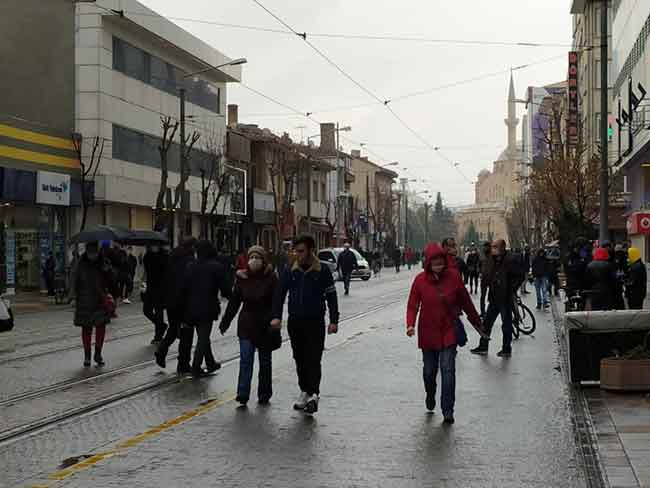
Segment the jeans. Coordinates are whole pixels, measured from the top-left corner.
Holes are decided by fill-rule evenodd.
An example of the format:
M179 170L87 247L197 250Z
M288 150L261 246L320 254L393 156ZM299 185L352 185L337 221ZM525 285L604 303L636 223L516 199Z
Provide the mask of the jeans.
M169 326L164 337L158 347L158 352L165 356L167 355L169 348L175 341L178 337L179 341L178 370L190 370L190 364L191 354L194 332L193 327L182 327L182 312L176 312L168 309L167 314L169 322Z
M321 363L325 340L326 329L323 320L306 320L289 317L288 322L288 330L297 372L299 386L301 390L309 395L319 394L319 388L322 374Z
M536 277L534 282L535 290L536 290L537 306L539 308L548 304L549 302L549 297L548 282L546 277Z
M423 377L426 393L435 396L436 392L436 378L438 370L440 368L442 386L441 393L441 405L443 416L448 417L453 417L455 401L455 369L456 345L437 351L438 350L422 351L423 359Z
M240 349L240 365L237 390L237 396L243 400L248 400L250 397L251 384L253 375L254 360L256 348L250 340L242 338L239 339ZM272 395L272 352L270 349L262 350L257 348L259 361L258 388L258 399L261 401L268 401Z
M341 273L344 285L344 289L346 294L349 293L351 277L351 271L342 271Z
M193 324L197 331L197 342L192 367L193 370L200 370L204 360L207 367L210 368L214 367L217 363L212 353L210 336L212 331L213 323L212 321L208 322Z
M513 307L511 303L498 304L496 303L489 303L486 313L484 324L485 331L489 337L491 333L492 328L497 318L500 314L502 322L503 348L504 351L511 351L511 346L513 331L512 308ZM485 339L481 338L481 346L487 347L489 342Z

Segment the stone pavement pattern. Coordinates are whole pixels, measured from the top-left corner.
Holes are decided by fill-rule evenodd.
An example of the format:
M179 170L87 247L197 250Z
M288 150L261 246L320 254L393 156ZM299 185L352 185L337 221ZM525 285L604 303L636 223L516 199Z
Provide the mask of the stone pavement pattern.
M548 314L538 314L538 332L535 337L520 339L514 346L514 357L508 361L497 358L494 346L487 358L472 357L466 347L458 353L457 424L443 427L439 413L433 416L425 414L421 381L421 359L414 340L405 338L403 323L404 308L403 304L364 320L373 327L350 337L325 353L321 410L313 419L290 410L296 391L294 371L286 344L275 357L275 393L271 406L264 408L251 403L248 409L237 409L233 401L152 437L62 481L58 486L73 487L99 486L104 487L132 486L145 487L235 486L410 487L581 487L585 485L577 455L563 377L554 369L558 363L553 327ZM237 365L205 383L235 380ZM329 338L327 343L336 345L336 338ZM495 328L495 344L501 337Z

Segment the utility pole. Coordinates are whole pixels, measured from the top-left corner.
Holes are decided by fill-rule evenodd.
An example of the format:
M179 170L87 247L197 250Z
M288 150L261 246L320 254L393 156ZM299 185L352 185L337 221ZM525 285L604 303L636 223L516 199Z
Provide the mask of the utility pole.
M404 241L403 245L406 246L408 242L408 205L407 186L408 178L401 178L400 180L402 191L402 195L400 196L404 198L405 219L404 220L405 224L404 231Z
M369 173L366 173L366 211L365 209L366 217L366 251L370 251L370 225L369 216L370 202L369 179Z
M336 161L337 183L337 193L336 198L341 201L340 197L342 182L344 186L345 175L340 166L339 159L339 124L337 121L336 130ZM346 226L345 217L346 213L343 213L343 219L341 217L341 208L335 209L339 214L337 217L338 226L337 224L338 229L336 229L337 235L337 247L341 245L340 240L340 233L341 221L342 219L344 228L348 228Z
M601 10L601 53L600 57L601 67L601 125L600 129L601 133L601 162L600 185L600 218L599 239L601 243L609 239L609 234L608 230L609 226L608 216L609 198L609 176L608 153L608 92L609 88L608 83L608 0L602 0Z
M185 137L186 125L186 113L185 115L186 107L186 89L182 86L179 91L180 107L180 162L179 160L180 168L180 177L183 178L183 173L186 169L185 152L186 135ZM179 222L180 234L179 238L183 238L184 228L185 226L183 221L182 202L183 196L181 193L180 198L180 202ZM170 237L172 246L173 248L174 238L175 216L173 210L170 214L171 226L170 224L171 233Z
M428 243L429 225L428 217L429 205L429 203L428 202L425 202L424 206L425 218L425 228L424 243L425 247Z
M311 160L308 159L307 164L308 162L307 169L307 230L308 234L311 234L311 206L312 194L311 190L312 186L312 165Z

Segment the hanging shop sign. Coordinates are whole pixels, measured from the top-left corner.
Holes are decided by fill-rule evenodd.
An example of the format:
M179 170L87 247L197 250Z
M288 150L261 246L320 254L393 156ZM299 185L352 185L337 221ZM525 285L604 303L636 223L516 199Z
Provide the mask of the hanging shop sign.
M627 224L628 234L633 235L637 235L641 234L646 235L650 235L650 213L640 212L629 215Z
M568 83L568 109L567 132L567 139L570 145L575 146L578 142L578 102L579 98L578 93L578 53L574 51L569 52Z
M39 171L37 175L36 203L40 204L51 205L70 206L70 191L71 187L70 176L65 174Z

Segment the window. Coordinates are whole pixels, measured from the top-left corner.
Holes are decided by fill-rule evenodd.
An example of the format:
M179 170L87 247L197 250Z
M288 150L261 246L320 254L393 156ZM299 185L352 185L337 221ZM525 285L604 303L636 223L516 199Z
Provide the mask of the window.
M113 69L172 95L177 96L180 88L186 86L186 98L189 102L216 113L221 113L220 88L202 79L185 79L183 70L116 37L113 37Z
M312 193L311 197L312 201L316 202L319 201L318 191L319 189L318 181L312 181Z
M318 253L318 256L319 260L327 261L330 262L335 263L336 261L334 254L330 251L322 251Z
M326 202L327 201L326 188L326 184L325 182L321 182L321 200L322 202Z
M593 127L594 140L598 142L601 140L600 126L601 120L601 114L598 112L594 114L594 129Z

